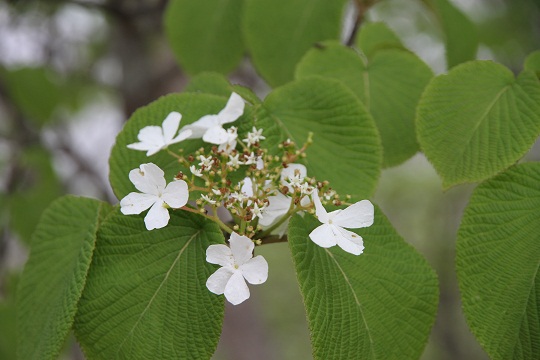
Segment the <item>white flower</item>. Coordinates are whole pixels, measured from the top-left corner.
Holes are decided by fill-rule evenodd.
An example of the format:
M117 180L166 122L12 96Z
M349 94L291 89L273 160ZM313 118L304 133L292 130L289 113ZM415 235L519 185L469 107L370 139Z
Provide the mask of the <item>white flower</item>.
M193 123L184 127L184 129L188 129L192 131L190 138L202 138L204 142L220 145L229 142L231 138L231 134L221 127L225 124L233 122L243 114L245 104L242 98L237 94L233 92L230 97L226 105L218 114L212 115L205 115Z
M175 137L181 120L182 115L177 112L171 112L164 120L161 127L159 126L147 126L140 130L137 137L140 142L134 143L127 145L128 148L136 150L147 151L147 156L150 156L156 153L172 144L180 142L186 139L192 135L192 131L185 129L179 133L179 135Z
M172 208L179 208L185 205L188 200L188 187L186 182L182 180L177 180L172 182L167 185L164 177L164 173L159 167L152 163L140 164L140 168L131 170L129 174L129 179L141 193L132 192L123 198L120 203L121 207L121 212L126 215L139 214L143 211L150 209L144 220L147 229L149 230L161 228L167 225L170 218L166 205Z
M211 245L207 248L206 255L206 261L213 264L217 264L222 266L207 279L206 286L211 292L219 295L224 294L227 300L234 305L239 304L249 298L250 294L249 289L245 281L246 280L251 284L260 284L266 282L268 275L268 263L261 255L253 257L252 253L254 248L253 242L245 236L241 236L233 232L229 240L230 248L225 245Z
M244 154L245 160L244 164L247 165L256 164L257 160L257 156L252 152L251 151L250 155L245 155Z
M192 174L198 177L202 177L202 173L201 169L197 169L194 164L190 166L190 172L191 170Z
M233 156L229 154L229 160L227 163L227 165L233 167L233 168L237 167L242 164L239 159L239 153L237 153L237 154Z
M316 210L316 215L318 219L322 224L311 232L309 236L313 242L322 247L327 248L337 245L347 252L356 255L362 254L364 248L362 238L358 235L343 228L361 228L371 226L374 220L374 208L370 201L364 200L357 202L342 210L337 210L327 213L321 202L317 191L314 191L312 195Z
M199 158L200 161L199 166L206 168L211 168L214 163L212 156L204 157L206 156L200 155Z
M201 197L203 200L211 204L216 204L216 200L211 199L209 196L202 194Z
M288 188L290 192L294 192L293 186L299 186L307 174L307 170L305 165L292 163L287 165L288 166L281 171L281 183Z
M252 209L253 219L257 218L262 219L263 217L262 212L263 212L265 208L264 204L262 207L259 207L257 203L255 202Z
M253 127L252 132L247 133L247 138L242 140L242 141L247 143L248 146L250 146L260 142L260 141L265 139L264 135L263 137L262 135L263 129L261 129L257 130L256 127Z
M237 136L237 131L236 127L232 127L226 130L227 134L227 139L222 143L218 146L218 151L222 151L228 154L233 150L236 148L237 142L236 140L238 135Z

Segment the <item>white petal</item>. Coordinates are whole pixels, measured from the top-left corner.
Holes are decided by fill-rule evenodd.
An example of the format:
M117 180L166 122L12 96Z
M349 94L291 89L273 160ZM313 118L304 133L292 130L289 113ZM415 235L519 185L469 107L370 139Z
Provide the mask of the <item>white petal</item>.
M259 220L259 224L263 226L269 226L280 218L287 213L289 209L291 204L292 198L284 195L278 192L277 195L268 197L269 205L264 209L263 214L263 218Z
M121 211L124 215L140 214L141 212L146 210L152 206L158 200L157 196L149 194L144 194L133 192L131 192L120 201Z
M307 170L305 166L301 164L290 163L292 164L288 164L287 168L284 168L281 173L281 180L282 184L286 185L286 181L291 177L295 176L297 171L299 172L300 178L301 179L305 178L307 174Z
M160 149L160 146L157 146L153 144L150 144L142 142L138 142L136 143L129 144L126 146L130 149L142 151L146 151L156 149Z
M206 251L206 261L213 264L217 264L223 266L234 266L234 259L231 250L228 246L221 244L215 244L209 246Z
M254 193L253 190L253 183L251 179L252 178L247 177L245 179L244 177L243 184L240 192L249 197L252 197Z
M215 272L207 279L206 286L212 293L219 295L223 294L226 286L230 279L233 274L232 270L228 268L222 267Z
M263 283L267 280L268 276L268 264L266 260L260 254L245 263L239 267L245 279L251 284L259 284Z
M218 115L219 117L219 124L221 125L232 122L239 118L243 113L245 104L241 96L233 92L230 97L224 109L220 111Z
M164 202L162 201L157 201L150 209L144 220L147 230L159 229L164 227L168 224L170 217L169 211L164 207L163 208Z
M345 251L350 253L354 255L360 255L363 251L364 247L362 237L352 232L342 228L338 228L339 234L341 236L337 236L337 245Z
M158 126L147 126L140 130L138 135L138 139L142 142L147 144L161 147L165 145L164 141L163 132L162 128Z
M186 182L182 180L175 180L167 185L162 194L161 198L172 208L179 208L183 206L187 203L189 195L188 186Z
M241 236L233 231L229 240L231 250L234 257L235 263L240 266L250 259L251 259L253 254L254 244L252 240L245 236Z
M258 158L256 162L256 168L257 170L261 170L264 169L264 162L262 158Z
M319 221L323 223L327 223L329 219L328 213L327 212L323 206L320 200L317 190L314 190L312 194L312 199L316 209L316 215Z
M311 204L311 200L310 200L309 196L305 196L301 199L300 204L301 206L306 207L310 204Z
M158 196L165 187L166 183L163 171L158 167L152 163L146 164L141 164L139 169L134 169L130 171L129 176L130 180L138 190L144 193L150 194Z
M226 143L229 138L229 135L225 129L224 129L220 126L215 126L210 128L204 133L203 137L203 141L205 142L214 144L219 145L225 143Z
M188 129L187 130L183 129L179 134L179 135L174 138L168 143L169 145L177 143L182 141L188 138L192 135L192 130Z
M205 115L198 120L191 124L184 126L182 130L189 130L193 131L189 138L202 138L205 132L210 128L216 126L220 126L219 121L218 115Z
M235 271L233 275L230 278L225 288L224 294L226 298L231 304L236 305L241 303L246 300L250 297L250 293L241 271Z
M180 113L174 111L170 113L165 119L162 124L162 128L164 141L165 144L169 144L176 134L177 133L182 116Z
M342 210L333 217L332 220L334 224L341 227L352 228L360 228L367 227L372 225L374 220L374 207L372 203L368 200L363 200L358 202L357 202Z
M322 247L325 248L331 247L337 244L336 234L332 230L332 225L322 224L311 232L309 235L310 238L313 242Z

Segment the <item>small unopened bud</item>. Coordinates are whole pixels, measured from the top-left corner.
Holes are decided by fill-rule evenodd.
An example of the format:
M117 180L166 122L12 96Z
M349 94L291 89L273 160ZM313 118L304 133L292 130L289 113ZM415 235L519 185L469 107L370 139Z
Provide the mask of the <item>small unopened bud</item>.
M238 231L239 230L239 226L240 225L236 224L233 226L233 230Z

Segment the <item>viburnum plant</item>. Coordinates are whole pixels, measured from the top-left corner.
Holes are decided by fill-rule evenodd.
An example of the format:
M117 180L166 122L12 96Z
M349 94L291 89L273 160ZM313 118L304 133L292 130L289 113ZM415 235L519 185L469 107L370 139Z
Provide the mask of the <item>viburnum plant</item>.
M142 164L129 172L129 179L140 193L132 191L120 201L120 211L127 215L137 214L150 209L144 219L146 229L151 230L165 227L170 219L169 209L186 211L199 214L218 224L223 231L229 235L230 248L220 244L209 246L206 251L206 261L223 266L208 278L206 285L209 291L219 295L224 294L227 300L236 305L248 299L250 294L245 280L252 284L264 283L268 276L268 264L261 255L252 258L255 244L260 245L265 241L279 241L285 235L290 218L295 214L306 212L314 213L322 224L309 234L309 238L320 247L327 248L337 245L345 251L359 256L364 248L361 236L343 228L361 228L373 225L374 207L367 199L351 204L340 200L340 196L330 187L328 181L321 182L307 176L306 166L295 162L307 157L305 151L312 141L311 136L299 150L290 138L279 144L282 155L272 155L263 145L264 138L263 129L252 128L245 139L238 142L237 128L233 126L225 130L222 125L233 122L243 114L244 103L241 97L233 91L224 109L215 115L207 115L179 130L181 114L173 112L168 115L161 126L148 126L141 129L137 136L140 142L127 145L130 149L147 151L147 157L165 149L179 164L190 170L189 175L180 171L170 183L166 183L163 170L153 163ZM168 146L188 138L202 138L204 142L216 145L207 150L203 147L187 157L169 150ZM351 205L344 209L327 213L319 197L334 205ZM217 212L220 206L229 211L232 221L227 225ZM231 182L231 173L241 174L244 178L237 185ZM200 192L200 198L188 205L190 191Z
M250 287L271 280L274 266L261 255L261 247L272 246L290 252L306 312L314 359L418 359L424 350L439 305L437 276L422 256L401 238L380 209L371 202L382 168L399 165L421 150L440 176L443 188L479 181L465 212L457 238L456 265L464 312L473 334L493 359L540 359L539 280L540 168L537 163L518 164L540 135L540 91L538 51L528 57L518 75L496 62L474 60L477 46L473 24L447 0L426 1L445 34L447 73L438 76L383 23L365 23L344 46L339 40L345 1L273 0L232 1L229 7L220 2L172 0L166 10L165 27L174 55L192 80L181 93L168 94L135 111L117 137L109 159L109 179L119 205L71 195L59 198L45 211L34 235L31 252L18 289L18 350L20 359L56 359L71 329L88 359L211 359L222 331L225 300L240 307L250 296ZM239 64L246 50L260 77L273 87L263 101L247 87L231 84L224 76ZM375 1L356 1L360 15Z

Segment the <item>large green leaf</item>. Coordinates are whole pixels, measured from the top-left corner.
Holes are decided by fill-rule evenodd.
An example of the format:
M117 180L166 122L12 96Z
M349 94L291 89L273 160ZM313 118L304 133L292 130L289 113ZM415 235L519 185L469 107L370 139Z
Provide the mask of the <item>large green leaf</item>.
M98 244L88 276L87 285L81 298L75 322L75 333L89 359L209 359L215 350L220 335L224 308L223 297L212 294L205 286L206 280L214 270L214 266L205 261L205 251L210 244L224 243L224 238L218 226L200 216L180 211L172 213L169 225L159 230L147 231L140 216L126 216L117 211L104 222L98 234Z
M214 95L198 93L185 93L183 94L172 94L162 97L146 106L138 109L131 117L117 137L116 142L112 150L109 162L110 170L110 182L116 196L120 199L135 189L128 176L130 170L138 168L140 164L152 162L164 170L167 181L171 181L176 174L182 169L175 158L165 151L161 151L153 156L147 157L145 152L128 149L127 145L138 141L136 136L143 127L151 125L160 126L167 115L173 111L181 112L182 116L180 127L191 123L208 114L216 114L225 106L228 97L222 97ZM193 139L169 146L169 150L175 151L181 148L186 156L205 145L201 139ZM250 107L246 106L246 114Z
M383 22L373 22L371 23L365 23L361 28L357 38L355 44L369 59L372 56L378 51L382 49L386 49L395 48L404 50L406 49L397 35Z
M447 66L449 69L463 62L475 59L478 46L478 36L476 26L458 9L448 0L424 0L431 4L442 28L443 34L445 41Z
M525 60L524 64L524 68L528 70L534 71L539 79L540 79L540 50L537 50L528 55Z
M341 195L349 194L359 198L369 197L374 190L380 172L381 150L379 137L372 118L351 91L338 81L319 77L304 78L274 90L265 100L257 115L257 124L265 129L266 142L277 144L279 140L292 139L300 146L306 141L309 132L313 132L313 144L308 147L305 163L308 168L308 175L316 177L319 181L328 180Z
M457 241L457 270L464 311L470 328L491 359L540 359L540 276L538 272L540 262L540 163L528 163L513 167L498 176L479 185L474 192L464 214Z
M456 184L483 180L499 172L513 164L526 153L540 133L540 84L532 71L525 71L515 78L511 71L501 65L488 61L476 61L463 64L451 70L448 74L435 77L427 87L419 103L417 114L418 139L424 152L441 177L445 188Z
M254 64L261 75L270 85L275 86L283 84L293 79L295 66L305 52L316 42L333 39L339 39L341 26L341 21L345 0L246 0L243 22L244 35Z
M397 234L384 215L377 209L375 213L375 224L358 232L364 239L365 250L362 255L356 256L345 252L337 246L329 249L319 247L309 239L309 233L321 223L309 214L303 217L296 215L291 221L289 231L289 242L308 317L314 358L318 360L345 359L419 359L425 345L436 314L438 293L436 276L424 259Z
M314 75L319 75L336 79L342 82L350 88L362 102L373 117L380 133L384 152L384 165L391 166L399 164L412 156L419 150L414 125L416 106L425 87L433 75L428 66L415 55L407 51L396 49L379 50L368 60L360 56L354 50L334 42L328 42L322 46L309 51L298 65L296 72L298 79Z
M165 13L165 30L172 49L178 61L187 72L193 74L205 71L216 71L222 73L226 73L234 69L242 58L244 50L240 24L240 19L243 0L170 0Z
M30 256L20 280L17 296L18 328L18 349L19 359L56 359L72 325L75 315L76 307L84 287L95 244L97 230L102 220L110 210L110 206L96 200L71 196L65 196L55 201L44 213L33 237Z
M262 101L249 89L240 85L233 85L228 81L226 77L218 73L212 72L203 72L192 78L183 91L188 92L203 93L229 97L232 92L236 92L248 102L252 104L257 104Z
M19 237L24 242L29 244L32 235L40 219L42 213L49 205L53 200L62 195L62 187L52 166L50 154L45 149L40 146L34 146L25 148L18 160L16 171L18 172L17 181L15 188L8 196L8 200L10 215L10 224L11 228Z
M42 125L52 120L56 110L62 106L75 109L79 101L78 97L80 88L75 82L69 82L59 76L59 74L48 68L39 67L37 68L22 68L15 70L6 70L0 72L0 77L4 82L10 98L27 117L38 125Z

